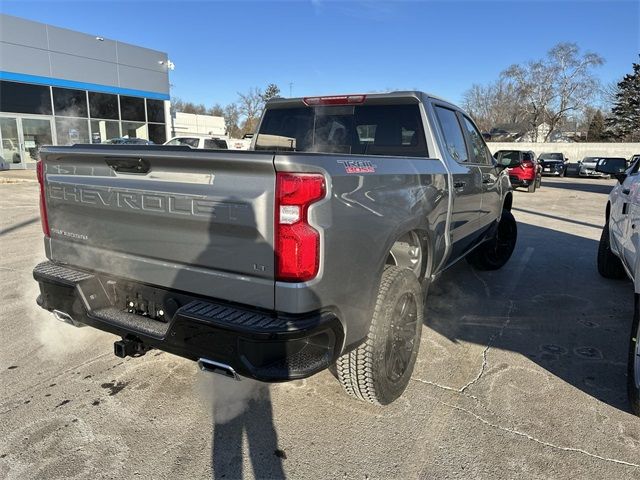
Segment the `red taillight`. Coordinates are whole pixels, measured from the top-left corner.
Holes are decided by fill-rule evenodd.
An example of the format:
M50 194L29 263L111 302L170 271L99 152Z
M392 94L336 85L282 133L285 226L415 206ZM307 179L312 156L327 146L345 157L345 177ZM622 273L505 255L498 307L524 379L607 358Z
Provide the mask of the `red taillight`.
M45 192L44 179L44 166L41 160L36 163L37 178L39 183L40 197L40 203L39 201L42 229L45 236L50 237L50 231L47 213Z
M326 192L324 175L315 174L289 173L277 173L276 184L276 196L275 249L277 269L275 277L279 280L300 282L310 280L317 275L319 267L320 241L319 233L308 224L307 217L308 207L313 203L324 198Z
M364 102L366 98L366 95L362 95L345 95L335 96L313 97L307 97L303 98L303 102L308 106L323 105L337 105L360 104Z

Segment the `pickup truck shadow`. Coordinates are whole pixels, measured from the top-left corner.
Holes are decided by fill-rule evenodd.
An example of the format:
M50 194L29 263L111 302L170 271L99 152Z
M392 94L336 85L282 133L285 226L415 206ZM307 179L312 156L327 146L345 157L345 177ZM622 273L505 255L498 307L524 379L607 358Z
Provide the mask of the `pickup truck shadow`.
M544 179L540 188L552 188L569 190L573 190L590 193L604 194L608 196L615 184L612 182L608 184L596 183L584 183L564 180L549 181ZM596 179L585 178L587 181Z
M571 385L599 400L625 411L629 411L626 396L626 373L627 351L633 313L633 290L630 282L608 280L599 276L595 264L598 241L543 227L519 223L518 244L512 258L502 270L490 272L474 272L464 260L444 273L432 286L429 293L426 325L453 342L464 341L519 353Z

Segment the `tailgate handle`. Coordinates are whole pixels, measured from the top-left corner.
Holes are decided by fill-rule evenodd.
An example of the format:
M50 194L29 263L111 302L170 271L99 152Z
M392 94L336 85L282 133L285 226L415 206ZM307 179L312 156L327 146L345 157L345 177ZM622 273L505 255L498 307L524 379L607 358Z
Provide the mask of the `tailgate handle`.
M149 172L150 168L150 164L147 160L142 158L122 157L111 157L104 160L115 172L131 174L145 174Z

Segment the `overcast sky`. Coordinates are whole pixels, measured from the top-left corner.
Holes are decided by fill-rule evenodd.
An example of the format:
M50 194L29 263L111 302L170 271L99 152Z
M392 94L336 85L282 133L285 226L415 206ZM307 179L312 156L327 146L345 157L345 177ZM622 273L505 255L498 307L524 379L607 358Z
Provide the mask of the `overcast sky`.
M640 41L640 1L457 1L286 1L282 2L214 1L189 2L169 1L100 1L44 2L1 0L0 10L4 13L164 51L177 66L170 76L172 96L208 105L233 101L250 87L276 83L287 97L291 88L293 96L405 89L421 89L457 102L472 83L484 83L495 79L502 70L511 64L539 58L557 42L575 42L584 50L596 52L605 58L606 63L596 71L603 82L611 82L631 71L631 63L639 61Z

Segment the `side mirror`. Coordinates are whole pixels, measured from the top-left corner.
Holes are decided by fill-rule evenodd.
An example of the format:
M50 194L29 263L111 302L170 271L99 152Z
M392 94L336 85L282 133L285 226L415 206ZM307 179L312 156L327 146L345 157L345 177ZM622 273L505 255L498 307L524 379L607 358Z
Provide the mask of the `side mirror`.
M595 170L598 172L608 174L616 178L620 183L624 182L626 175L627 164L625 159L619 158L603 158L598 160Z

